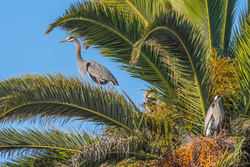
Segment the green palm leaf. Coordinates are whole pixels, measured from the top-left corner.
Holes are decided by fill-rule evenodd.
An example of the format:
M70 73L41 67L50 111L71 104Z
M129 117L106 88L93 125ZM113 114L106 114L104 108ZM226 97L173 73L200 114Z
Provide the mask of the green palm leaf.
M106 138L92 137L84 132L81 133L70 130L66 132L54 129L41 131L28 129L19 131L9 128L0 130L0 153L3 155L7 153L12 156L16 152L20 153L25 152L26 154L31 153L30 155L21 156L17 159L15 158L12 160L16 163L8 162L3 164L9 166L30 166L39 164L52 166L59 165L87 166L97 166L103 164L115 164L127 158L132 157L139 159L159 159L160 156L156 154L157 150L148 141L148 143L135 136L125 137L126 135L122 137ZM151 150L151 153L148 153L147 150ZM142 145L147 146L143 149Z
M196 30L194 26L181 15L173 11L166 13L162 13L156 17L154 21L148 29L148 33L140 41L141 44L145 45L145 44L153 46L161 55L164 55L166 60L165 63L168 68L172 68L176 74L175 78L178 78L177 83L178 81L177 91L180 91L181 103L185 106L191 106L185 109L180 106L183 110L188 111L196 117L197 121L201 121L205 117L207 108L208 108L206 100L207 100L208 95L207 91L209 87L209 74L206 65L207 50L203 43L203 39L199 31Z
M69 163L69 161L74 154L72 152L62 151L58 151L52 150L54 151L41 151L41 153L39 153L39 155L30 154L30 155L19 156L16 160L16 158L11 158L10 161L0 163L1 166L16 167L23 167L40 166L53 167L57 166L66 167Z
M29 129L23 130L18 131L11 128L0 129L1 138L0 136L0 151L1 155L5 154L6 153L11 153L15 151L21 152L29 150L30 150L33 154L35 150L48 150L67 151L74 152L72 153L80 152L80 149L88 145L90 145L98 140L96 137L96 139L90 136L86 133L84 132L80 133L82 132L75 133L75 132L71 130L68 132L64 132L56 129L44 130L42 131Z
M234 22L235 14L236 0L228 0L224 1L220 0L192 0L182 1L178 0L176 1L170 0L171 3L174 9L181 12L186 14L195 24L199 26L205 35L207 42L210 47L210 52L214 47L218 51L220 55L224 57L227 56L228 51L232 33L232 27Z
M157 15L163 10L167 7L169 7L169 5L167 1L157 0L102 0L105 4L106 5L118 6L120 8L124 8L125 11L130 11L134 13L145 22L146 25L148 25L148 22L153 19L155 15Z
M223 6L223 10L222 8L223 13L223 17L222 28L221 36L222 42L221 41L222 45L221 49L224 51L220 54L224 55L228 55L228 53L230 49L230 45L229 45L233 35L232 30L233 24L235 24L235 18L237 10L236 6L237 2L237 0L226 0L228 1L224 1Z
M129 104L123 96L106 90L101 87L98 89L88 84L82 83L77 77L66 77L60 74L44 76L40 75L29 75L27 74L20 77L0 82L0 87L1 97L6 100L1 102L0 113L0 121L17 120L30 120L37 121L38 117L43 118L47 118L47 120L52 120L60 118L64 118L67 120L71 118L82 120L89 120L103 124L113 126L122 127L130 131L133 126L135 119L135 113L131 104Z
M245 116L250 114L249 110L250 110L250 62L250 51L249 47L250 39L250 16L249 14L247 19L241 27L240 32L235 35L236 37L234 45L234 50L235 56L237 59L238 66L240 71L240 73L236 73L236 78L238 82L239 86L241 90L240 95L239 93L241 104L242 102L242 106L240 106L240 110L244 112Z

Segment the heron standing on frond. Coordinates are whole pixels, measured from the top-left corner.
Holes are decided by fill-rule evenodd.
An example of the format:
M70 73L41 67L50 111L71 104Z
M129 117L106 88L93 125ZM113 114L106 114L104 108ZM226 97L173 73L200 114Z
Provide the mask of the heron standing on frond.
M86 61L82 59L81 54L81 46L79 42L76 38L72 37L68 37L67 39L59 42L59 43L64 42L71 42L75 43L76 47L76 56L79 70L81 74L83 74L87 73L92 80L98 84L104 85L108 83L110 83L114 85L118 85L119 87L119 84L115 77L112 74L106 67L95 61ZM88 47L90 46L86 46L84 52Z

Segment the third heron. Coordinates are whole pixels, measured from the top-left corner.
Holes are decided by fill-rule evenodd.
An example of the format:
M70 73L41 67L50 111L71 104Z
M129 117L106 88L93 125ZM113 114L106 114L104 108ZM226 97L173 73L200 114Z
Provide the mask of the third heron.
M211 133L216 132L217 129L224 119L225 115L224 116L224 111L222 106L221 97L218 95L216 95L213 102L209 108L206 115L205 122L205 136L211 136Z
M115 77L112 74L106 67L95 61L86 61L82 59L81 54L81 46L79 42L76 38L72 37L69 37L65 40L63 40L58 43L65 42L71 42L75 43L76 47L76 55L78 66L80 73L84 74L87 73L92 80L97 83L103 85L110 83L114 85L118 85L119 87L119 84ZM89 46L88 46L84 49L86 50Z

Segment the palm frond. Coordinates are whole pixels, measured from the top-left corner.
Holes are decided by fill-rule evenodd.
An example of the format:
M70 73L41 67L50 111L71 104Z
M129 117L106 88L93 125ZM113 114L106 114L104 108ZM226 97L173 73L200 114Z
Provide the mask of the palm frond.
M129 14L119 11L118 9L103 5L102 3L96 2L95 3L86 1L87 2L77 3L73 5L67 10L63 16L58 18L55 22L51 24L45 34L49 34L53 29L57 27L67 31L69 34L77 36L85 40L89 40L91 44L96 45L96 47L101 49L102 53L105 55L114 56L115 54L115 59L112 61L117 61L125 64L129 64L129 56L132 49L133 43L139 39L142 33L144 26L142 22L136 18L133 14Z
M211 52L212 48L216 48L220 54L224 48L221 46L225 45L221 42L228 42L230 41L230 37L232 25L232 23L231 23L233 19L232 15L234 7L233 3L234 4L236 2L231 1L230 3L226 1L220 0L207 0L205 1L207 17L206 15L206 17L208 28L209 36L210 50ZM229 36L229 39L226 39L227 36ZM229 33L225 35L224 33ZM232 6L228 6L228 5L232 5ZM230 27L225 27L228 26Z
M33 129L17 130L10 128L5 128L0 130L0 154L3 155L10 154L8 155L13 155L13 153L31 153L36 154L36 152L47 150L53 150L70 152L75 153L80 152L80 149L88 145L90 145L98 141L100 139L92 137L83 131L81 132L78 131L77 133L73 130L69 130L68 132L64 132L60 130L55 129L51 129L40 131L36 129L32 130Z
M59 74L43 76L34 74L32 75L26 74L18 78L14 78L0 82L0 91L5 100L1 102L0 111L0 119L2 122L19 120L20 121L30 120L37 121L39 117L49 120L54 120L60 118L65 118L65 120L71 119L88 120L107 125L122 127L130 131L133 126L136 116L132 105L128 103L124 96L105 89L101 87L97 88L81 82L77 77L64 76L58 73Z
M237 1L238 0L227 0L223 2L223 7L222 11L224 12L222 17L224 17L222 21L222 30L221 35L222 35L221 39L222 49L221 47L222 51L219 53L226 56L228 56L229 49L230 45L229 45L232 38L233 33L232 29L234 24L235 24L235 18L237 11L236 5Z
M75 154L75 155L72 159L72 164L76 166L91 166L97 164L109 164L109 165L118 163L125 159L133 157L137 157L137 159L158 159L161 157L154 153L152 147L151 149L149 144L150 143L144 143L145 148L141 147L142 141L138 137L132 136L127 138L121 137L119 137L104 139L100 141L89 146L83 148L80 153ZM149 153L145 152L145 149L151 150L153 152Z
M244 139L242 140L236 145L234 150L229 152L227 151L226 150L223 156L220 160L217 166L219 167L234 166L243 166L248 165L241 159L246 153L247 152L243 152L242 149L244 143Z
M235 57L236 57L238 61L237 61L240 72L236 74L236 78L238 83L241 90L239 94L241 101L242 106L240 106L240 110L244 112L245 116L250 114L250 83L250 50L249 46L250 40L250 15L248 15L248 20L245 21L240 30L235 36L236 38L233 48L234 48Z
M145 26L143 24L135 15L122 12L117 8L113 8L108 6L105 6L101 3L82 2L71 6L69 10L65 12L64 16L58 18L55 22L51 24L46 34L50 33L54 28L59 27L74 35L79 36L84 40L86 39L92 41L91 43L100 49L102 55L112 57L112 60L123 64L120 68L129 72L130 72L132 77L138 78L143 80L154 86L155 84L164 89L167 87L170 95L176 97L174 93L172 80L170 76L171 70L167 69L161 62L158 53L153 51L149 48L143 51L142 56L143 58L133 67L129 66L130 58L134 43L140 39L144 31Z
M232 121L232 124L231 125L234 131L234 132L243 134L247 134L245 135L249 134L250 130L250 116L243 116L245 115L241 116Z
M36 166L57 167L67 167L71 165L68 165L69 161L74 154L75 153L64 151L60 151L54 150L52 151L41 151L39 154L39 155L32 154L23 156L19 156L15 158L12 158L6 162L4 162L0 163L1 166L12 167L27 167Z
M148 25L149 21L153 19L155 15L157 15L163 10L168 7L166 1L158 0L101 0L106 4L116 6L121 7L119 8L124 8L124 10L133 12L134 13L145 22L145 25Z
M231 39L232 31L232 27L234 22L235 14L235 6L236 0L229 0L224 1L220 0L207 0L203 1L199 0L187 0L183 1L179 0L175 1L171 0L170 1L174 9L183 13L199 27L202 31L205 37L205 41L210 47L210 52L214 47L218 51L220 56L224 57L228 55L227 54L229 47L229 43Z
M195 28L194 26L181 15L173 11L171 11L166 13L162 13L156 17L154 21L149 28L147 33L143 39L144 43L153 47L162 55L164 55L163 60L166 67L171 68L175 72L174 79L177 79L177 91L181 91L178 95L183 106L190 106L184 109L180 106L181 109L188 111L194 115L198 116L197 121L201 121L205 117L206 113L206 109L208 108L206 98L208 97L207 92L208 87L209 89L209 74L206 68L206 63L207 51L206 46L203 45L203 39L199 32Z

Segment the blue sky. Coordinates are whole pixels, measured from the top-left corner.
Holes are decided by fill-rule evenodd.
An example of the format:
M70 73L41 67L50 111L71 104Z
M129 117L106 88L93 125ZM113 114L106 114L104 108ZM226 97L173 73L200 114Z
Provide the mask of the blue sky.
M3 79L24 74L25 72L43 74L47 72L51 73L58 72L65 74L71 74L78 75L78 71L75 53L75 45L72 43L59 43L57 42L63 40L67 37L66 32L59 29L56 29L46 37L44 34L47 29L49 24L53 22L59 16L61 16L71 3L78 2L75 0L69 0L65 1L59 0L31 0L27 1L13 0L15 1L0 0L0 8L1 24L0 29L1 35L0 46L0 79ZM139 89L145 89L144 82L137 79L133 78L126 72L121 70L117 67L119 64L111 62L109 58L103 57L97 52L99 51L90 48L82 55L85 60L94 60L102 64L109 69L121 84L117 88L119 91L124 90L132 99L137 104L141 104L143 101L143 92Z

